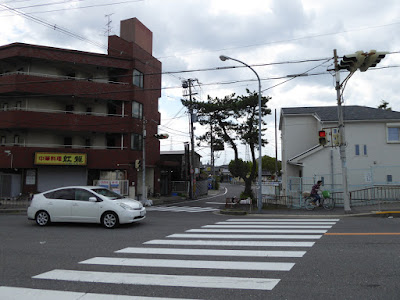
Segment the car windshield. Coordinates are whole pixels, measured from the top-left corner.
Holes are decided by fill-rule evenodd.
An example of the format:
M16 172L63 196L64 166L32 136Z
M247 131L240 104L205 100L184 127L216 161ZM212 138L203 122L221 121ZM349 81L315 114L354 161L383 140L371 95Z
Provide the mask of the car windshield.
M97 189L93 189L93 191L110 199L111 200L121 199L124 198L124 197L117 193L104 188L95 188Z

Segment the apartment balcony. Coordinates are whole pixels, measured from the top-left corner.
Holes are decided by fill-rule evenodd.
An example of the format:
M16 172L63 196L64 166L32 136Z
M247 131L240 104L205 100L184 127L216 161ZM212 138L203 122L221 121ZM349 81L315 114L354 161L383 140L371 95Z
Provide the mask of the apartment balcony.
M4 111L0 111L0 129L32 129L47 130L67 132L92 132L115 133L129 133L141 127L141 120L133 118L129 116L113 115L90 113L90 115L84 112L48 111L50 110L26 110L19 108L17 109Z
M21 72L13 72L0 74L0 94L34 94L60 96L72 96L112 100L129 101L132 97L135 88L128 84L123 82L119 82L109 81L108 78L100 78L96 79L61 76L46 74L40 74Z

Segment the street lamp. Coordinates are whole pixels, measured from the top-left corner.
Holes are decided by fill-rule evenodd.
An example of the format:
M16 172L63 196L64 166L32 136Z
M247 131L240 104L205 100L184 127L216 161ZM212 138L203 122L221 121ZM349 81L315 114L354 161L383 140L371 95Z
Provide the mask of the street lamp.
M262 141L261 136L262 114L261 109L262 111L261 100L261 81L258 74L257 73L251 66L237 59L233 58L223 55L219 57L221 61L232 60L240 63L244 65L250 69L254 72L258 80L259 85L258 100L259 111L258 122L258 128L259 126L258 135L258 146L259 150L258 167L258 180L257 201L258 211L261 212L262 208L262 153Z

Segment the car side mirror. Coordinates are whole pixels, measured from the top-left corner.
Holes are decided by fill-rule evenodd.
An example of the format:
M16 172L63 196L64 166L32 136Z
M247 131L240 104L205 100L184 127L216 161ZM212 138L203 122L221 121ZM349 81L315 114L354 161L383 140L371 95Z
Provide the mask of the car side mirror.
M97 202L98 201L96 197L90 197L89 200L91 202Z

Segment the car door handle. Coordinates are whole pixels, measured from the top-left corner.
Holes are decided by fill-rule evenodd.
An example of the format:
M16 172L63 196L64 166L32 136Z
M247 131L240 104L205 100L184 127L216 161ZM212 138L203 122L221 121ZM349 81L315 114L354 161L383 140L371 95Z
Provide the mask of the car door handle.
M76 203L74 203L73 206L80 206Z

